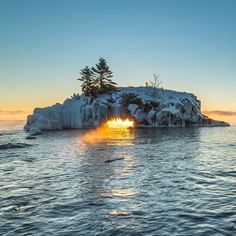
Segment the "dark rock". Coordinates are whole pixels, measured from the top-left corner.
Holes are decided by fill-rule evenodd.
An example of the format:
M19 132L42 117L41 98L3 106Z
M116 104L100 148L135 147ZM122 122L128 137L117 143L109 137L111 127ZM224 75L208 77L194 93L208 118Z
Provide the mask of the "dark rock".
M114 159L110 159L105 161L105 163L108 163L113 162L119 160L124 160L124 158L116 158Z
M36 137L31 135L30 135L25 138L25 139L29 140L36 139Z
M7 149L20 148L24 148L29 146L33 146L32 145L24 143L6 143L8 144L4 144L0 145L0 149Z

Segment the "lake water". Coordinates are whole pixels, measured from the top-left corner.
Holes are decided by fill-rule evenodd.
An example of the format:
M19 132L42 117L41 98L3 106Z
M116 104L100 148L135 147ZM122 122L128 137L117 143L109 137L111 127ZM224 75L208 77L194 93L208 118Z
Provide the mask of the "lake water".
M26 134L21 129L22 123L0 123L0 144L21 142L34 145L26 148L0 150L0 235L139 235L235 235L236 231L236 127L208 128L139 129L135 130L117 131L112 130L102 137L97 135L93 132L89 134L94 142L85 142L83 136L90 130L70 130L47 132L33 140L25 140Z

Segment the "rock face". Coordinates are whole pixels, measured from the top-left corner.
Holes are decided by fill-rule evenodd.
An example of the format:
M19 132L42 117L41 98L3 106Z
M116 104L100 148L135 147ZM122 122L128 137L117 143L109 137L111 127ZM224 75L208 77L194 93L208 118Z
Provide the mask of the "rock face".
M166 127L206 126L229 126L227 123L210 119L201 113L201 103L196 96L190 93L180 92L163 89L155 89L147 87L128 87L124 88L121 88L116 92L110 95L108 94L101 95L95 98L82 95L67 100L62 104L56 104L50 107L42 108L36 108L33 112L33 114L27 117L27 122L24 128L28 131L33 128L37 128L41 130L52 130L68 128L81 128L96 127L100 125L108 119L114 117L129 117L135 120L137 126Z

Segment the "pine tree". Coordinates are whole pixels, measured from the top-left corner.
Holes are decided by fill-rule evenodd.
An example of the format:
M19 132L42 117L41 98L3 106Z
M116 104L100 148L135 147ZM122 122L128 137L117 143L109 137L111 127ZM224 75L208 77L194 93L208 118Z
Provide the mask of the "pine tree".
M117 84L110 79L114 76L113 75L105 59L100 57L98 65L97 63L96 66L91 69L92 70L95 81L96 86L97 84L98 90L98 94L109 93L114 92L116 89Z
M117 84L110 79L114 76L113 75L105 59L101 58L100 57L99 62L99 63L95 65L95 67L90 68L87 66L80 70L81 79L80 77L78 80L82 81L82 92L87 96L95 96L95 97L100 94L109 93L115 92L117 88Z
M81 76L82 77L77 79L83 82L81 86L82 88L82 93L83 91L85 95L92 95L91 93L94 81L94 79L92 77L93 73L91 69L87 66L83 68L80 73Z

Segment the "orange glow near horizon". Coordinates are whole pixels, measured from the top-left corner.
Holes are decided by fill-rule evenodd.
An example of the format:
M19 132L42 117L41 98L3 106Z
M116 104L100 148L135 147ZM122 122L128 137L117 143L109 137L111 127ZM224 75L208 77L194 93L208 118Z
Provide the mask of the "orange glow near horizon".
M222 121L229 123L229 124L234 126L235 124L236 126L236 117L234 116L217 115L215 114L208 114L207 112L203 112L203 114L208 116L210 118L215 120Z
M19 114L0 114L0 122L1 120L6 121L26 121L27 117L30 113L23 112Z

